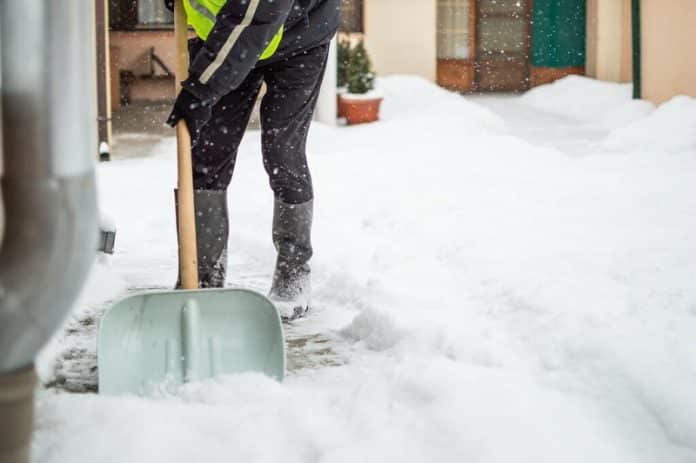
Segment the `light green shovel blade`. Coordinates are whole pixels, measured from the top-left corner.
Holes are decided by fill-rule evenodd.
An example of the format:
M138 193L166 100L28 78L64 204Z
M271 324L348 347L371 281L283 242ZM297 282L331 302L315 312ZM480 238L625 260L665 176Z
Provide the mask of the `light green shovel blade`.
M285 348L281 320L276 308L266 297L248 290L210 290L148 292L132 296L115 304L102 318L98 338L98 368L100 393L113 395L130 394L144 394L157 389L158 384L175 384L213 377L218 375L245 372L260 372L282 381L285 371Z

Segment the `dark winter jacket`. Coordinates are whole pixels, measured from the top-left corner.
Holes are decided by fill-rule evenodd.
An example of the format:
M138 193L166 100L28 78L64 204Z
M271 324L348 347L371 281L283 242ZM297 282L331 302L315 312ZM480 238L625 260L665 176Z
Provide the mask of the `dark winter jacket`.
M213 30L202 45L194 48L196 56L191 56L189 76L182 86L201 100L213 104L226 94L239 86L255 66L277 61L329 42L337 30L340 19L340 0L229 0L218 13ZM278 50L271 58L258 62L260 55L283 24L284 34Z

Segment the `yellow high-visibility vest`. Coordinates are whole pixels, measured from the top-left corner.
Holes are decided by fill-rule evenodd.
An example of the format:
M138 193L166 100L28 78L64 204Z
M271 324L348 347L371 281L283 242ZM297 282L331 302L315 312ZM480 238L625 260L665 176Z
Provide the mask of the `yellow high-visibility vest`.
M209 36L216 22L216 16L228 0L184 0L184 8L186 12L188 24L191 26L199 37L204 40ZM283 36L283 26L278 31L262 54L259 59L262 60L269 58L276 52Z

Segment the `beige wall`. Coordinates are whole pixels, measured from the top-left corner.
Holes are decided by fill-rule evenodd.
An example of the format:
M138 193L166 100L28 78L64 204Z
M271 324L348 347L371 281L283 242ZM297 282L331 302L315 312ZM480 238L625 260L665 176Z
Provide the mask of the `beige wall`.
M153 46L156 54L165 64L170 70L174 71L175 67L176 59L175 47L172 30L151 31L112 31L110 35L110 46L119 49L120 66L122 70L129 70L137 74L149 73L149 50Z
M642 25L642 65L643 97L657 103L663 102L676 95L684 94L696 97L696 0L643 0L641 17Z
M377 73L383 75L402 73L419 75L435 82L437 61L436 48L436 0L365 0L364 12L366 44Z
M150 63L149 52L151 47L155 48L155 53L173 73L174 73L176 61L175 45L172 30L147 30L145 31L112 31L110 35L112 62L114 68L112 72L112 100L117 101L121 90L118 79L120 71L130 71L136 76L150 73ZM157 101L174 99L175 93L175 81L172 79L154 80L138 79L130 85L130 97L132 101ZM156 73L160 75L164 74L160 66L155 66Z
M587 56L586 69L587 75L603 80L618 82L630 82L632 78L631 9L631 0L587 0ZM663 0L647 0L657 2Z

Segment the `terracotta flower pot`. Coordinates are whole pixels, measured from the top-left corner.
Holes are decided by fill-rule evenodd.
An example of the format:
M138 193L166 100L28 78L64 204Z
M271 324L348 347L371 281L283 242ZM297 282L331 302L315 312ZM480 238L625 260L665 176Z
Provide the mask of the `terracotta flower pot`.
M361 95L341 94L339 97L339 113L346 118L348 124L350 125L373 122L379 120L379 114L382 97L372 97Z
M343 87L339 87L337 91L336 97L337 101L337 118L341 118L345 116L342 114L341 95L345 94L348 91Z
M338 93L336 97L337 99L337 117L340 118L344 117L343 112L342 113L343 109L341 102L341 95L339 94Z

